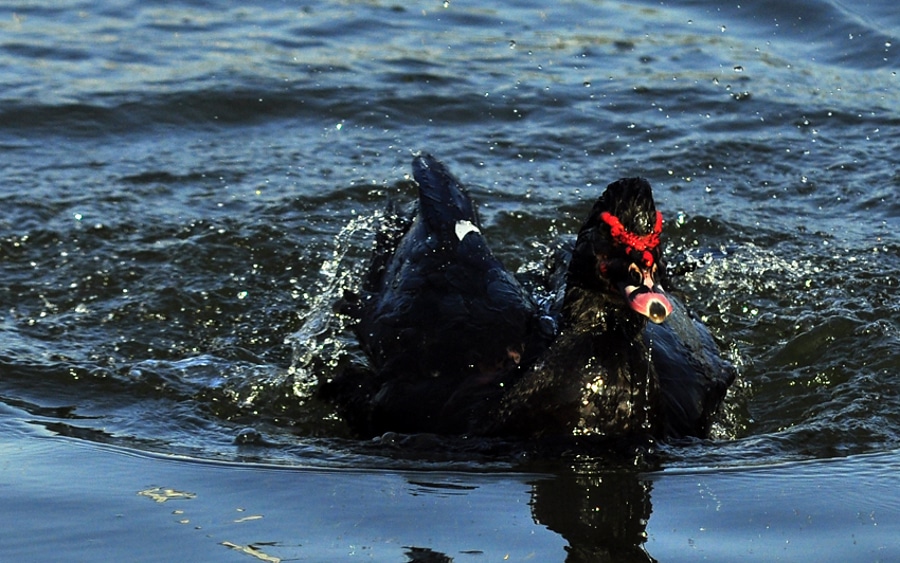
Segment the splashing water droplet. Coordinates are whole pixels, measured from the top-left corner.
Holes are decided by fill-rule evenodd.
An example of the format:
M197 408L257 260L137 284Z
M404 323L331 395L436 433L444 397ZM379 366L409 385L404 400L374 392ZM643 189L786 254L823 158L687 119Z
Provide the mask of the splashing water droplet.
M332 376L352 352L349 343L353 339L348 336L352 320L347 315L336 311L335 306L345 295L358 293L366 262L357 253L373 246L376 232L385 230L392 219L381 212L368 216L356 216L335 237L331 257L322 263L317 291L312 292L302 327L289 338L294 350L290 374L294 383L294 394L300 397L307 397L320 379Z

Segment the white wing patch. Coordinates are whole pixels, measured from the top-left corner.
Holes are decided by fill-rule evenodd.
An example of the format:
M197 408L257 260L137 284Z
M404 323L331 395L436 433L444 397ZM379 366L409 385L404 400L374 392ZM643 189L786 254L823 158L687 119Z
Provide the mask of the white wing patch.
M479 229L471 222L467 220L461 220L456 222L455 229L455 233L459 240L462 241L466 235L472 232L479 234L481 234Z

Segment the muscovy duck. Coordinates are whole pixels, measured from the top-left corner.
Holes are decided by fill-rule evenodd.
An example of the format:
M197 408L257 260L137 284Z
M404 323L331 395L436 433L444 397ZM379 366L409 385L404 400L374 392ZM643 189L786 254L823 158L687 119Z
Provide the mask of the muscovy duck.
M610 185L594 205L573 246L561 246L545 280L547 290L558 294L557 305L542 311L533 298L487 249L472 201L444 165L429 155L415 156L412 167L420 195L412 215L393 214L394 220L379 236L372 264L360 293L347 308L358 320L356 332L373 370L348 370L323 386L322 395L336 404L339 412L359 434L375 435L386 431L515 436L595 436L603 438L704 436L734 374L729 364L720 359L710 334L690 316L681 301L664 291L665 271L660 240L662 217L656 209L649 184L641 178L623 179Z
M487 247L473 203L456 178L441 163L428 154L414 157L413 172L419 195L414 212L405 214L390 208L388 224L378 233L373 260L359 294L345 308L359 320L354 329L374 372L350 370L326 384L323 395L337 404L341 415L361 434L377 434L385 431L459 433L469 431L470 421L521 365L530 365L554 335L555 325Z
M647 436L658 438L705 437L736 373L732 365L721 358L711 334L687 309L681 299L663 289L667 282L661 242L662 214L656 209L649 183L644 178L627 178L611 183L594 205L573 243L560 245L553 258L547 285L558 297L552 312L561 327L559 335L541 359L504 394L489 421L493 432L538 434L563 430L572 434L613 438Z

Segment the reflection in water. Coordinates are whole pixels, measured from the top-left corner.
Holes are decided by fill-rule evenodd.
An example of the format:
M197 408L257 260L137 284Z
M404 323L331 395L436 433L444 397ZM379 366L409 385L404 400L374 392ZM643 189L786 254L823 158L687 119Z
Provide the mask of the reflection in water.
M405 555L408 557L408 563L449 563L453 561L452 558L442 553L429 548L415 547L410 547L405 551Z
M651 482L630 471L611 471L592 465L575 467L554 477L535 482L532 493L532 513L535 521L562 535L569 542L567 563L623 562L646 562L655 561L645 550L646 527L651 511Z

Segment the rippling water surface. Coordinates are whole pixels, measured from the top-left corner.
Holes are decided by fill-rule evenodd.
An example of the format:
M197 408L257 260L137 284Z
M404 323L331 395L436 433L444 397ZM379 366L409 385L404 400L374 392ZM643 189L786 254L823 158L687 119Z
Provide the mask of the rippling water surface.
M900 206L897 156L900 152L900 14L892 2L652 2L441 2L32 2L0 6L0 302L0 450L5 458L0 477L19 534L0 540L0 552L27 558L56 558L63 545L73 558L155 556L142 533L165 539L167 557L242 561L252 557L334 560L354 555L380 560L652 560L810 558L824 544L839 561L899 558L900 498L896 492L900 442ZM458 441L416 437L372 444L355 441L327 408L307 399L311 383L359 355L329 302L358 275L371 239L371 220L389 199L411 199L410 154L429 150L449 164L476 198L491 246L511 269L533 266L553 237L573 233L602 187L623 175L646 175L664 214L670 262L695 267L675 280L742 371L712 440L662 446L650 466L587 456L541 461ZM91 526L71 517L72 510L98 517ZM48 525L65 532L44 542Z

